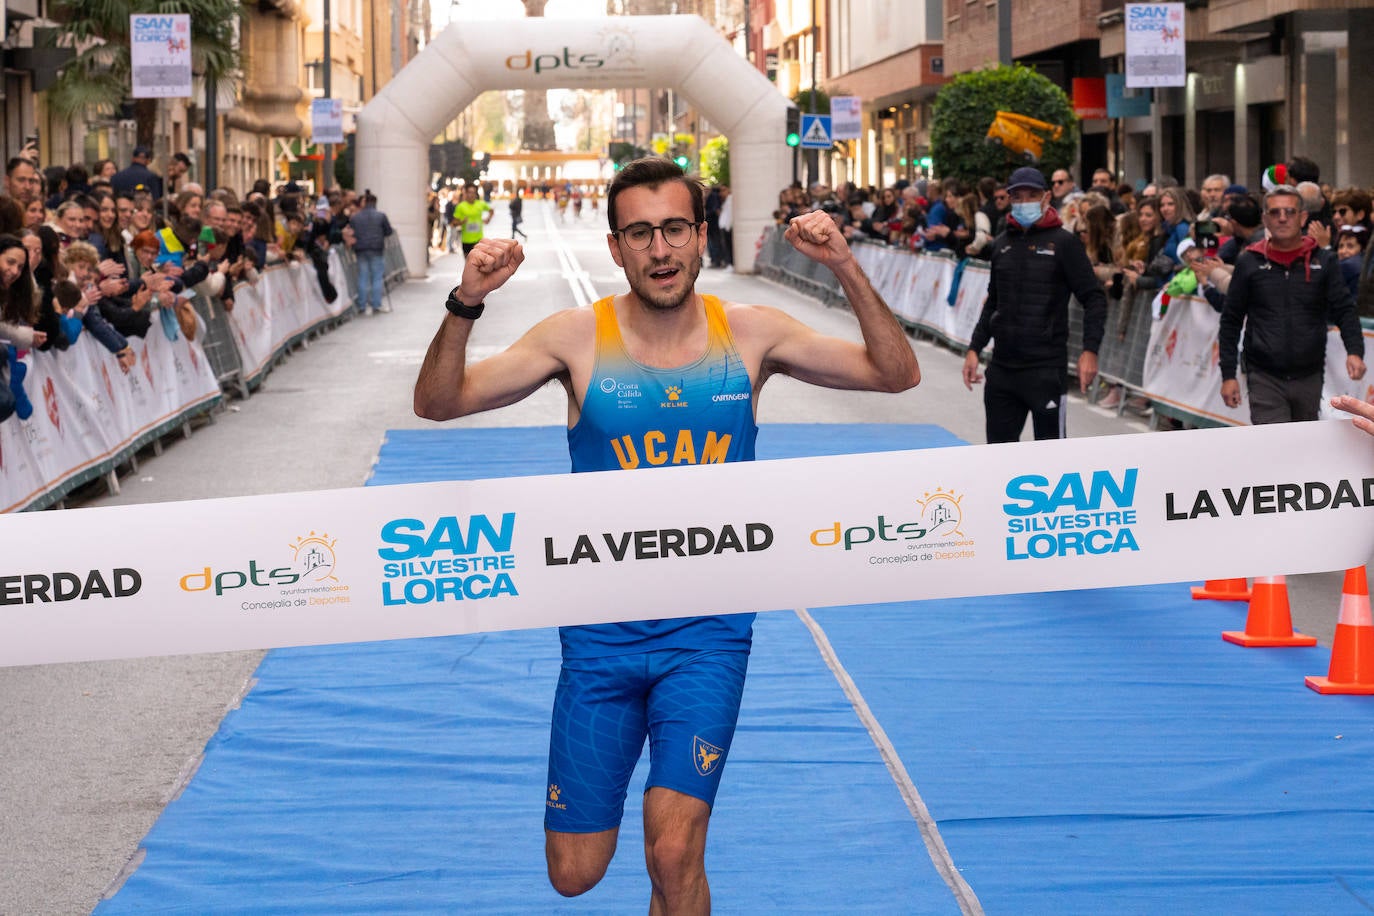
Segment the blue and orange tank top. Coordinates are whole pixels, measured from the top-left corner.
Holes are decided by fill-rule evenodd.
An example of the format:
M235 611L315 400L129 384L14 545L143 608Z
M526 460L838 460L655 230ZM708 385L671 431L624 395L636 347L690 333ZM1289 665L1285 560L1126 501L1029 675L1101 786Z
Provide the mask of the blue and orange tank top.
M756 435L751 381L735 343L720 299L703 295L708 330L706 350L700 359L680 367L660 368L637 363L626 350L611 297L593 303L596 325L594 366L577 423L567 433L573 472L647 468L754 460ZM754 614L734 614L560 628L564 656L584 658L643 652L663 648L700 649L749 649Z

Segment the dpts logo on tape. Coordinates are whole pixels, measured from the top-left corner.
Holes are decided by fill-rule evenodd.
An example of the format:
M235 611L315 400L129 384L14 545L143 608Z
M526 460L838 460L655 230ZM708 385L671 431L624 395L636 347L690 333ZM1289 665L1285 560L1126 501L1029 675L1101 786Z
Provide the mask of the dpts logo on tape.
M1021 475L1008 482L1005 492L1010 501L1003 505L1007 520L1006 556L1008 560L1041 559L1089 554L1098 555L1139 549L1131 526L1138 522L1134 505L1138 468L1128 468L1117 476L1107 470L1096 470L1087 477L1077 472L1064 474L1054 483L1042 475Z
M424 604L452 600L479 599L519 594L509 572L515 568L515 558L511 550L515 520L514 512L501 515L499 528L485 515L469 516L465 525L455 516L442 516L430 526L420 519L404 518L386 522L380 533L381 540L390 546L378 549L378 556L388 561L383 567L382 599L384 605Z

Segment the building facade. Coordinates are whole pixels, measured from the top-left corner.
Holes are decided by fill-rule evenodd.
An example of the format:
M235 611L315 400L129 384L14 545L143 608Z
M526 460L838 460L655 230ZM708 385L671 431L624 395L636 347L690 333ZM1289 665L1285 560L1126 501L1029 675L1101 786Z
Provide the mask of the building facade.
M214 116L208 120L205 81L196 78L192 98L159 100L155 134L155 166L159 171L174 152L186 152L194 162L192 177L203 182L213 173L216 184L244 190L262 176L278 181L303 172L318 176L321 153L310 147L310 100L323 94L323 3L331 3L331 94L344 100L346 132L351 129L352 116L428 42L430 22L426 0L262 0L241 6L237 25L241 68L236 78L216 87ZM53 117L47 110L44 94L71 51L62 48L61 23L54 20L50 0L4 0L4 97L0 101L0 144L6 157L14 155L29 137L39 136L41 165L91 164L104 157L126 165L136 141L135 125L126 111L69 120ZM209 131L215 132L216 169L208 168Z
M1034 67L1073 96L1075 79L1105 83L1108 111L1093 110L1082 121L1078 176L1105 165L1125 180L1140 183L1167 175L1195 187L1209 174L1226 174L1241 185L1256 186L1265 167L1301 154L1318 162L1324 180L1339 185L1374 183L1374 157L1360 154L1374 125L1360 115L1358 87L1374 67L1374 0L1188 0L1186 18L1187 85L1175 88L1126 91L1124 100L1113 95L1125 69L1125 0L944 0L946 70L952 74L1013 61ZM1146 113L1111 116L1118 101L1135 100Z

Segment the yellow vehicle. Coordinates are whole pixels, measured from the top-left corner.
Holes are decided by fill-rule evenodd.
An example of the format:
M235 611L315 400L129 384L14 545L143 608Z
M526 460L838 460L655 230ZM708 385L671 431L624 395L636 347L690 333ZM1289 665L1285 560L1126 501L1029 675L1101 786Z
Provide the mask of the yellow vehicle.
M1042 154L1045 137L1041 134L1047 134L1050 140L1059 140L1063 134L1063 128L1023 115L1011 112L997 111L986 135L986 143L1003 147L1029 164L1037 164Z

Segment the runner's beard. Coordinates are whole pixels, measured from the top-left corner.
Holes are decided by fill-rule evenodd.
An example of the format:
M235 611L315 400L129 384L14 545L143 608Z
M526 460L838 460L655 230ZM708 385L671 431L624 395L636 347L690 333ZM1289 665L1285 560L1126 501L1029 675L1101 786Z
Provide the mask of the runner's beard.
M702 266L702 257L693 250L693 257L685 264L671 257L657 262L652 262L635 277L627 276L632 291L645 305L654 310L671 311L681 307L694 296L694 285ZM651 272L664 267L676 267L679 271L674 281L686 280L685 284L667 289L659 288L650 277Z

